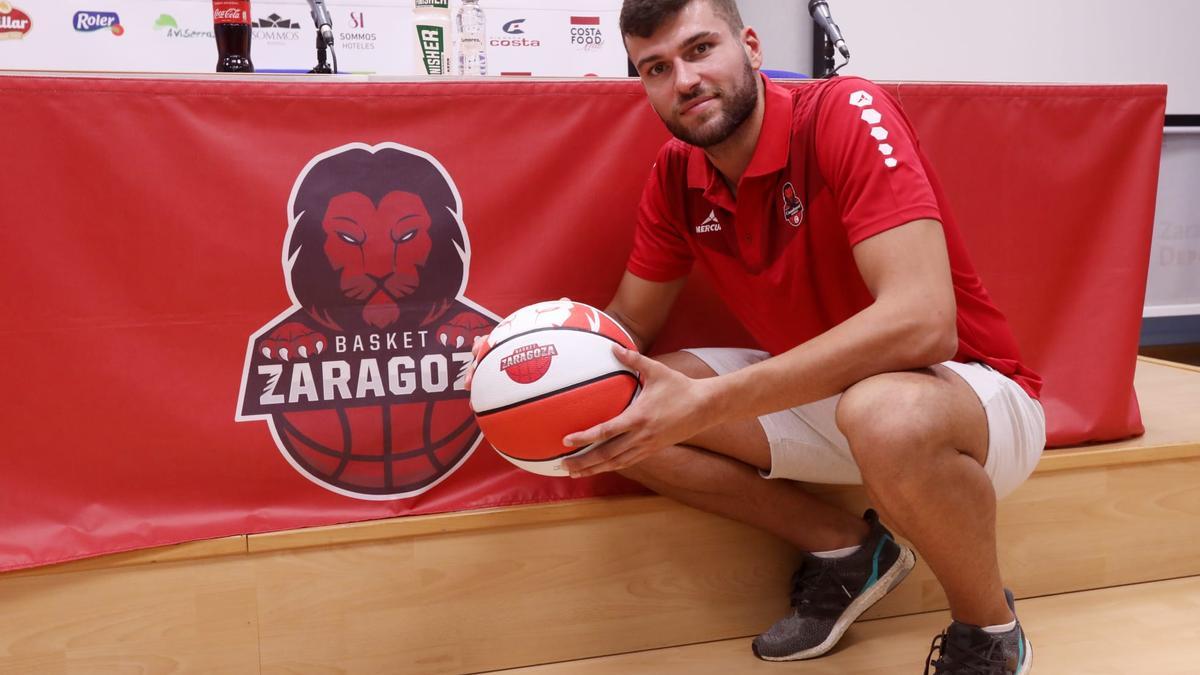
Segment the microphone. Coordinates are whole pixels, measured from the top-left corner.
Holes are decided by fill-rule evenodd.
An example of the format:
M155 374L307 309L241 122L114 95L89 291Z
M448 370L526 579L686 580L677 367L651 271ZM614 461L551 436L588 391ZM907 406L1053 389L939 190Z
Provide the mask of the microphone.
M850 54L846 42L841 33L840 29L833 20L826 0L809 0L809 12L815 22L820 26L836 49L841 53L844 59L849 60Z
M334 41L332 29L332 20L325 4L324 0L307 0L310 7L310 13L320 36L327 45L333 45Z

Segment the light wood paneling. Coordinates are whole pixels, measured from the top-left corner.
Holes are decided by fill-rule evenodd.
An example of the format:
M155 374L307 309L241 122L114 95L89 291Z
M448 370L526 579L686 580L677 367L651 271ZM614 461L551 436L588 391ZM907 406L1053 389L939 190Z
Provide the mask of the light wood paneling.
M282 551L253 556L258 576L264 672L289 668L342 666L349 672L378 672L391 666L409 672L461 672L682 644L756 633L786 610L786 589L795 554L775 540L729 521L678 506L651 513L321 549ZM1036 475L1001 505L999 533L1005 579L1020 595L1036 595L1200 574L1200 458ZM867 616L880 617L945 608L944 595L927 568L920 564L910 579ZM824 493L830 499L847 505L862 504L861 490L843 489Z
M130 672L153 674L187 672L220 673L258 673L258 640L253 571L245 555L98 570L87 569L48 575L8 576L0 578L0 673L31 674Z
M172 545L119 553L110 555L15 571L0 573L0 580L26 576L35 576L141 565L194 560L219 556L239 555L247 552L247 538L244 534L220 538L188 542Z
M737 634L761 614L762 597L777 598L780 582L790 574L791 554L781 542L731 522L678 507L668 510L601 519L323 549L277 552L252 556L258 574L263 671L267 673L338 665L350 672L459 672L660 645Z
M1018 613L1033 645L1034 673L1082 675L1128 675L1146 673L1161 675L1191 675L1197 672L1200 647L1200 578L1190 578L1018 601ZM627 675L631 673L652 673L656 675L705 675L802 673L808 675L889 675L921 672L932 637L943 630L949 621L948 613L941 612L856 623L833 652L821 659L784 665L759 661L752 656L747 638L512 670L500 671L497 675Z

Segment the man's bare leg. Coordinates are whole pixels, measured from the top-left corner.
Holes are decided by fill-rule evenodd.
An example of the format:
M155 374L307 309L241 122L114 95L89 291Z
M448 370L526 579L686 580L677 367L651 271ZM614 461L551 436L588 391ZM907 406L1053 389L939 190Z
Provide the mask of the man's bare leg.
M944 367L935 366L933 370L879 375L851 387L841 398L837 413L838 426L847 437L870 494L913 544L933 571L947 594L953 617L960 622L981 626L1004 624L1014 619L1004 597L996 550L996 496L983 466L988 450L987 418L975 393L960 377Z
M762 479L757 470L770 468L770 450L765 433L756 420L747 420L715 428L690 440L688 444L667 448L621 473L658 493L693 507L737 520L765 530L789 542L802 551L823 551L858 545L866 536L869 528L862 519L817 499L790 481ZM711 377L716 374L700 359L686 352L678 352L656 358L663 363L694 378Z

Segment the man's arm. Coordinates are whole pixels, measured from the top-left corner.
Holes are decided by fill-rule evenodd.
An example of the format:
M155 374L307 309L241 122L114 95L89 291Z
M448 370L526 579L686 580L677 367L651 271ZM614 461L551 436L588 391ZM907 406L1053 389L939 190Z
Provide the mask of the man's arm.
M853 248L857 266L875 300L870 306L828 331L784 353L738 371L714 378L690 379L638 354L616 350L621 361L641 372L646 385L638 399L618 417L583 432L569 435L564 444L577 447L606 440L600 448L566 463L575 477L630 467L657 449L686 441L702 431L728 421L749 418L827 398L873 375L922 368L952 358L957 350L956 307L947 252L941 223L923 218L866 239ZM780 311L806 311L802 308L782 307Z
M604 311L616 320L629 331L640 351L644 351L654 340L667 320L670 310L686 282L686 277L667 282L658 282L646 280L626 271L611 302Z
M941 223L929 219L910 222L860 242L853 252L859 270L875 300L870 306L826 332L782 354L716 380L711 392L712 414L723 420L751 417L808 403L838 394L854 384L876 374L924 368L952 358L957 351L956 306L948 257Z

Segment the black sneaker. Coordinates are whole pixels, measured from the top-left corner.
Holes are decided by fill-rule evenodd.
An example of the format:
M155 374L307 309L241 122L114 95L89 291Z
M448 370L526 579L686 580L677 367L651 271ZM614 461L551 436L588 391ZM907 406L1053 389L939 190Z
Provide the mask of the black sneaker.
M863 514L870 527L870 531L860 550L844 558L823 559L805 553L801 566L793 576L792 613L779 621L752 642L754 654L763 660L780 661L808 659L822 655L832 649L851 624L906 577L915 564L915 556L911 549L897 543L872 509Z
M945 632L934 638L927 662L925 674L929 675L932 666L934 675L1025 675L1031 671L1031 646L1018 620L1012 630L1002 634L987 633L979 627L954 621ZM1006 600L1015 617L1015 603L1011 591L1005 589ZM934 660L935 650L938 656Z

